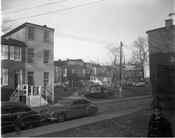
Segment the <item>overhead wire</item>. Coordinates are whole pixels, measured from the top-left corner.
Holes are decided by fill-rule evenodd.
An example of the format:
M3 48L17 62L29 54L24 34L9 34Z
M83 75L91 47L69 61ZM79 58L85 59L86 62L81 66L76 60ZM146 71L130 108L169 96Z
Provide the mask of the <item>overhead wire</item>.
M12 19L14 20L9 20L8 22L19 20L30 18L41 16L45 15L59 12L73 9L83 7L90 5L92 5L98 3L103 2L106 0L102 0L98 1L90 3L82 4L80 5L67 8L54 11L40 14L32 15L33 16L28 16L20 18Z
M81 37L79 36L66 33L60 32L55 33L56 36L58 36L72 39L77 40L91 42L103 44L107 44L111 42L109 41L101 40L90 38L85 37Z
M63 1L54 2L45 4L32 7L18 10L5 13L2 13L2 15L14 13L28 10L37 8L46 6L58 3L60 3L68 0L61 0Z

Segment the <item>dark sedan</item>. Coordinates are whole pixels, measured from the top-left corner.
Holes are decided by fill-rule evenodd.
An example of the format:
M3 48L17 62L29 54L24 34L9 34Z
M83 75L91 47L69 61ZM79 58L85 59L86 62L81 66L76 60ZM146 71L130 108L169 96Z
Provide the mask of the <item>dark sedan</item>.
M16 126L15 122L17 118L18 115L22 116L21 117L21 128L30 128L38 125L43 118L43 116L37 112L33 110L28 106L22 103L16 102L12 102L8 101L6 102L2 102L1 105L1 129L3 133L6 130L14 130L15 124Z
M90 115L97 113L98 109L98 106L90 101L90 100L84 97L80 96L68 96L70 97L65 97L60 100L55 104L47 107L48 108L43 108L40 112L45 115L47 119L53 121L62 122L66 120L67 119L79 117L83 116Z

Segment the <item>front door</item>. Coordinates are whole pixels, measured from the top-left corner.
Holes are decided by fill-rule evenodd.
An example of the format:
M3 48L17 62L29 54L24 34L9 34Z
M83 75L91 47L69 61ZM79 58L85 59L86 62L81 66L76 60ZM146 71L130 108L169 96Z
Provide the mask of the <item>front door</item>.
M18 86L18 85L22 84L22 70L15 70L14 82L15 80L14 84L15 90Z

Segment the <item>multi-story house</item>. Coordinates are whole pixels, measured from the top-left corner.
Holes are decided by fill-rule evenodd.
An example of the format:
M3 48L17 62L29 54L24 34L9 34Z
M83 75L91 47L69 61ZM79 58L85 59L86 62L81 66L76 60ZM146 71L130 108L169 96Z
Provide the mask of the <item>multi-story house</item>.
M45 25L43 26L30 23L26 22L2 36L2 48L5 54L9 53L8 54L8 58L6 59L3 58L1 62L2 62L2 72L4 76L8 76L8 82L6 86L2 86L5 87L15 90L18 84L26 84L30 86L43 87L47 89L50 93L51 95L50 99L53 103L54 99L54 64L53 60L54 56L54 29L50 28ZM21 43L21 45L17 44L17 45L5 43L3 42L7 41L13 41L11 40Z
M10 96L16 87L20 84L22 84L22 80L24 80L24 76L25 60L25 52L26 44L23 42L10 38L8 39L2 39L1 42L1 99L2 101L6 100L10 100L9 99Z
M152 89L152 93L155 100L155 101L160 103L161 105L175 110L175 83L175 35L174 33L175 25L173 25L173 20L171 19L167 19L169 20L165 20L165 27L160 28L148 31L147 30L149 47L150 72L150 78Z

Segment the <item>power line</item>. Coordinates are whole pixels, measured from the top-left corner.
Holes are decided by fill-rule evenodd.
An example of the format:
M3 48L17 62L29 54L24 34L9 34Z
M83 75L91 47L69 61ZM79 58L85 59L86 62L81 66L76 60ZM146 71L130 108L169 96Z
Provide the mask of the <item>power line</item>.
M109 41L94 39L92 38L82 37L70 34L66 33L58 32L54 34L57 36L59 36L72 39L83 41L94 42L94 43L107 44L109 43Z
M58 3L60 3L68 0L63 0L61 1L49 3L42 5L40 5L28 8L23 9L10 12L4 13L2 15L14 13L28 10L37 8L46 6Z
M99 3L104 1L106 0L101 0L99 1L98 1L90 3L80 5L76 6L63 9L55 11L44 13L30 16L19 18L14 19L12 20L7 21L9 22L19 20L30 18L37 17L37 16L41 16L54 13L64 11L73 9L82 7L94 4Z
M125 44L122 45L127 48L133 50L137 48L133 47L132 47Z

